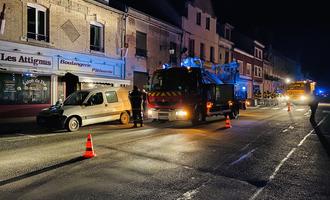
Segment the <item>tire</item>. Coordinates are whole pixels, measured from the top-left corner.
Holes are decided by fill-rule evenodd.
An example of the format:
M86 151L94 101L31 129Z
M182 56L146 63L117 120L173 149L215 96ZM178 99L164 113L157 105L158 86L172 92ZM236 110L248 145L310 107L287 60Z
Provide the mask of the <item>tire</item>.
M128 113L127 112L123 112L120 117L120 122L121 124L125 124L125 125L129 123L130 121L130 117Z
M77 117L71 117L68 121L66 125L66 129L71 132L73 132L78 131L80 127L80 123Z

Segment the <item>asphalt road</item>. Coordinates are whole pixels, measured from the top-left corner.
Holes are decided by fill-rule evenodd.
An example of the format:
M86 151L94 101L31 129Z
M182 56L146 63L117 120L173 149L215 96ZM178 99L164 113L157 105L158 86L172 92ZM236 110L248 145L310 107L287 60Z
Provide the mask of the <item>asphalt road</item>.
M239 119L231 121L232 129L224 129L225 123L223 117L209 119L206 123L194 127L187 123L151 123L142 128L134 129L114 123L109 123L84 127L79 132L71 133L60 131L48 133L44 130L35 130L33 125L26 125L26 130L20 128L10 134L0 134L0 199L174 199L178 200L201 199L330 199L330 158L327 154L330 131L330 104L320 104L317 114L318 127L311 127L309 120L309 107L295 106L290 113L283 107L252 108L242 112ZM94 147L97 156L91 159L80 159L85 150L85 144L88 132L92 134Z

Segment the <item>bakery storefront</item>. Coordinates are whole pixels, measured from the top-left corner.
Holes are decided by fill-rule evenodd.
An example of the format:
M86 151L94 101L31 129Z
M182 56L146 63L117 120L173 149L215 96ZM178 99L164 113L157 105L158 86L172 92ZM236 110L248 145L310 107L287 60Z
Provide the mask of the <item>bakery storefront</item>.
M80 90L97 88L108 87L126 87L130 85L130 81L124 80L121 79L122 75L122 68L123 64L121 60L114 60L89 56L88 59L79 57L77 57L74 59L62 57L61 56L58 60L59 77L58 80L58 92L59 98L63 99L75 91Z
M4 51L0 51L0 104L1 114L3 117L28 116L34 114L35 110L39 110L50 105L51 101L51 73L53 65L52 57L31 54L27 54L19 52Z

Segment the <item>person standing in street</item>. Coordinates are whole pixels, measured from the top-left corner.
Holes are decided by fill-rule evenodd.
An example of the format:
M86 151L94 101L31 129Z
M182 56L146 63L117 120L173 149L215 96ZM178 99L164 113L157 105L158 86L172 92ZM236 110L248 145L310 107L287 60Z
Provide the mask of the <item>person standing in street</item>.
M317 124L315 120L315 115L318 107L319 101L318 95L317 97L315 94L315 92L312 96L312 98L309 103L309 104L311 111L310 121L313 126L316 126Z
M143 125L143 119L141 114L142 110L141 111L142 101L142 94L139 90L137 86L134 86L133 89L134 90L130 92L129 97L129 98L131 102L133 116L133 120L134 124L133 128L136 128L138 123L140 123L141 128Z

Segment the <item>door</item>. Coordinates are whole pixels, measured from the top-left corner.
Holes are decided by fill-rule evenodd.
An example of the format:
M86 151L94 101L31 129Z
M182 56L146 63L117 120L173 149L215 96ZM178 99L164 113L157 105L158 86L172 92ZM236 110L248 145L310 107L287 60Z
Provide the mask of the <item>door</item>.
M98 93L91 94L86 103L88 103L86 105L82 107L82 117L83 125L93 124L107 121L109 117L109 115L106 110L107 106L106 101L105 103L104 97L102 92L96 92Z
M144 86L147 85L148 85L148 73L142 72L140 72L134 71L134 77L133 84L139 88L140 90L144 89Z
M118 96L116 92L117 91L109 91L105 92L105 97L106 111L109 115L108 121L118 120L119 119L122 112L124 108L123 107L123 102L118 100Z

